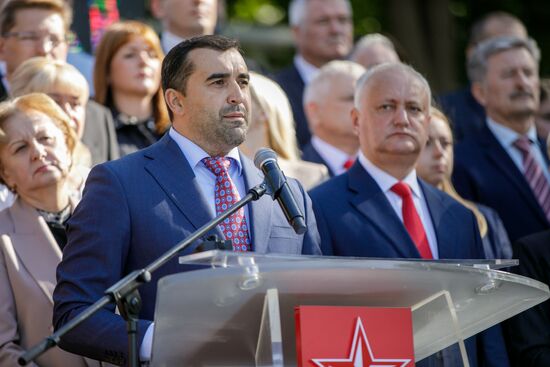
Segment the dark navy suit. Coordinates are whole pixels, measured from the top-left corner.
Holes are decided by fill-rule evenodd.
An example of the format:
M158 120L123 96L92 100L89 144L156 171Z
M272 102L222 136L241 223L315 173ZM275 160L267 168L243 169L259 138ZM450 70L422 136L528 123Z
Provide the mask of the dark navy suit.
M208 203L204 200L192 169L178 146L167 133L161 140L149 147L121 159L101 164L93 168L88 179L82 200L69 222L68 243L64 250L63 260L57 271L58 283L54 293L54 325L59 328L102 296L105 289L133 270L144 267L211 219ZM305 215L308 231L303 235L297 235L288 224L280 207L267 195L248 206L253 249L257 253L320 254L318 233L310 199L296 180L289 180L294 196ZM75 353L118 364L125 363L127 356L126 326L122 318L114 313L114 305L106 307L71 332L62 340L61 347ZM143 304L140 316L138 338L140 345L147 327L153 319L158 278L185 270L178 262L177 256L153 273L153 280L140 288ZM262 182L263 177L250 160L241 155L246 190ZM223 238L221 231L217 227L214 233Z
M471 92L470 85L464 88L444 95L439 97L438 101L442 109L452 122L455 141L460 141L469 136L475 135L484 127L486 116L484 107L476 101Z
M550 299L531 308L508 320L504 323L507 343L509 348L511 361L515 367L545 367L550 366ZM515 253L520 265L512 270L520 275L538 280L546 284L550 284L550 230L520 238L514 245Z
M330 178L334 176L334 173L326 162L321 156L311 143L310 141L302 150L302 154L301 156L302 160L303 160L315 163L322 164L327 167L329 174Z
M358 161L347 172L328 181L313 189L310 193L321 237L323 254L342 256L395 258L420 258L419 253L406 229L377 183ZM424 194L434 227L438 245L439 259L480 259L484 257L477 223L473 214L452 198L419 179L420 186ZM508 362L501 332L499 327L494 327L466 341L471 366L478 366L476 357L488 351L493 355L485 361L483 366L507 366ZM459 356L458 351L452 348L443 353L439 353L420 362L417 366L458 366ZM451 363L442 364L443 358Z
M282 70L275 75L275 79L284 90L288 97L291 105L296 126L296 132L299 146L303 147L310 141L311 135L303 107L303 95L305 87L304 81L294 64L289 67Z
M503 222L511 242L513 242L521 237L550 228L550 224L544 214L523 174L514 163L486 125L477 135L469 138L456 146L453 180L456 189L461 196L472 201L488 206L496 210ZM538 141L542 152L546 152L546 147L543 141Z

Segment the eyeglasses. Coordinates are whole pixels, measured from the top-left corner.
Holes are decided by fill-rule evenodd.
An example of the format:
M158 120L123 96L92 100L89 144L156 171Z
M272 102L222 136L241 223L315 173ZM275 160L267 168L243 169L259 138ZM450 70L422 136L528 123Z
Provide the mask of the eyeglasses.
M31 45L35 45L39 42L43 43L46 46L51 49L53 49L63 43L70 43L74 40L74 36L71 32L67 37L60 37L56 35L43 32L27 31L21 31L17 32L8 32L3 35L4 38L8 38L12 37L25 44Z

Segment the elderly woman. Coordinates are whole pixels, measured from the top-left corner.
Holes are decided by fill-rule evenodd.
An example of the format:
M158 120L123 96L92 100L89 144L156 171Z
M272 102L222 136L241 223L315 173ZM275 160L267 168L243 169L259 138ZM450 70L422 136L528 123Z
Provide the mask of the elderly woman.
M168 113L166 108L160 83L163 54L159 39L154 30L145 24L137 21L126 21L112 24L103 36L97 48L94 75L95 101L111 109L115 121L117 138L121 156L137 151L153 143L166 132L170 124Z
M75 67L60 60L54 60L44 57L35 57L26 61L18 67L14 73L10 84L11 88L10 93L13 97L17 97L31 93L44 93L51 97L64 111L70 117L71 127L75 130L79 143L75 146L75 163L82 166L91 167L91 156L89 151L85 145L80 142L84 131L85 121L86 104L88 100L89 90L87 83L84 77Z
M76 204L74 197L75 191L70 178L73 152L76 144L76 137L68 117L53 100L43 94L31 94L0 104L0 181L18 195L14 204L0 213L0 366L17 366L17 360L24 350L37 343L52 332L51 315L53 306L52 295L56 280L55 272L62 255L61 251L66 242L65 224ZM49 367L62 366L90 366L83 358L55 348L37 358L35 366Z
M323 165L302 161L299 157L299 153L296 135L294 119L288 98L280 86L270 79L259 74L251 72L250 87L252 104L249 128L245 142L240 147L241 151L246 155L253 158L256 151L264 146L273 149L279 157L279 165L287 176L297 178L307 190L312 188L329 178L328 169Z
M416 168L418 175L427 182L448 194L472 211L477 219L486 258L493 259L508 259L512 257L512 250L510 242L501 220L497 213L489 208L466 200L459 196L452 184L450 179L453 168L453 138L449 120L441 111L432 106L431 120L428 132L428 141L421 153Z

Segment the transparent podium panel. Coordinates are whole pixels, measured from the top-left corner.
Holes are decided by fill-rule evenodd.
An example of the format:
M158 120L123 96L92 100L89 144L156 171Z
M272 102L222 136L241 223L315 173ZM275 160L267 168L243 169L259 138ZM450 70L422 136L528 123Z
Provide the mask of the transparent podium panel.
M152 360L153 366L245 366L268 365L263 362L257 364L258 350L271 351L281 366L296 366L294 307L300 305L332 305L386 307L408 307L412 308L415 357L417 361L494 325L547 299L550 294L546 284L494 269L513 265L515 261L438 261L262 255L251 253L244 254L220 251L209 251L180 258L180 264L206 264L205 269L180 273L165 277L159 281L156 308ZM269 290L277 290L278 313L273 304L266 310L266 296ZM277 316L280 320L280 326L274 326L272 320Z

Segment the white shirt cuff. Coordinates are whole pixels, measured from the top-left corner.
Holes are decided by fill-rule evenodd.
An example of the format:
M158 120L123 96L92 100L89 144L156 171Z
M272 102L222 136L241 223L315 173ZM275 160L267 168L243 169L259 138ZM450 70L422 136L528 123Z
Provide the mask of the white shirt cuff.
M150 361L151 357L154 327L154 323L151 323L147 329L141 345L139 353L140 361Z

